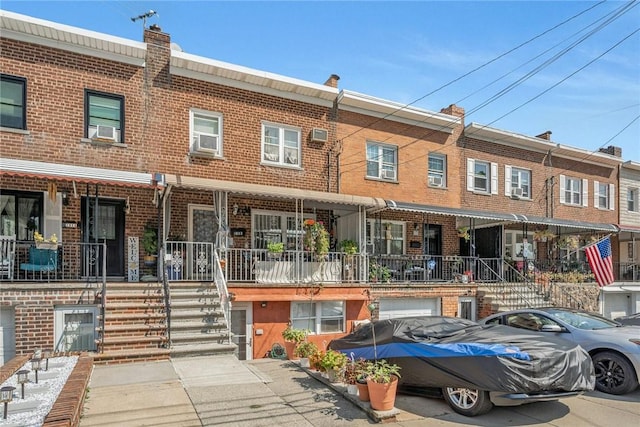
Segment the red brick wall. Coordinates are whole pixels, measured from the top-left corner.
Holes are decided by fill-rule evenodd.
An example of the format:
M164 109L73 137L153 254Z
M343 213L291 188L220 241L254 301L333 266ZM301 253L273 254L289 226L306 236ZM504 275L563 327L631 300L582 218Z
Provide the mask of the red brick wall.
M31 353L37 349L54 349L54 308L64 305L72 306L79 305L91 305L96 303L96 291L92 289L87 290L86 285L73 286L67 285L61 286L52 282L43 287L41 284L3 284L3 290L0 294L0 305L4 307L13 307L15 311L15 333L16 355Z

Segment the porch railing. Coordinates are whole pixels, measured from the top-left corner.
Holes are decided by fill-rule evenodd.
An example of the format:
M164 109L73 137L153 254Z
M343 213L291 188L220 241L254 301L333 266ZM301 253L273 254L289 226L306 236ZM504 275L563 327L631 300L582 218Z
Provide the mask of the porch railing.
M230 344L232 339L231 328L231 312L232 304L226 283L224 271L221 265L218 253L215 251L213 252L214 258L213 262L214 266L214 282L215 282L220 300L221 307L227 327L228 338Z
M633 282L640 282L640 263L634 262L615 262L614 265L614 276L616 281Z
M0 281L60 282L67 281L73 282L106 283L106 243L98 243L67 242L52 244L37 244L32 241L18 241L15 248L12 275L0 276Z

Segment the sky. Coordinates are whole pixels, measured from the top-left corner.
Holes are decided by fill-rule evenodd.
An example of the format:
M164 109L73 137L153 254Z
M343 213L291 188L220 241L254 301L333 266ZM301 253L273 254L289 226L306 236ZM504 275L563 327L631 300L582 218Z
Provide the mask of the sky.
M473 122L514 133L535 136L550 130L552 142L592 151L611 145L621 147L624 160L640 162L640 0L616 1L314 1L114 1L27 1L1 0L0 9L142 42L143 21L131 19L153 10L156 14L146 20L146 25L157 24L187 53L320 84L332 74L340 75L339 88L433 111L455 104L466 109L466 124Z

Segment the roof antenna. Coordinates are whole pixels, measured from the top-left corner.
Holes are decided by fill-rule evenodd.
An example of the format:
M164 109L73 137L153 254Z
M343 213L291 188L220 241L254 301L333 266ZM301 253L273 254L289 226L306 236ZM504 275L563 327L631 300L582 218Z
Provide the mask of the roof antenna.
M140 15L136 17L131 17L132 22L136 22L138 20L142 19L143 21L143 29L146 29L146 20L151 17L157 15L157 12L153 10L149 10L149 12Z

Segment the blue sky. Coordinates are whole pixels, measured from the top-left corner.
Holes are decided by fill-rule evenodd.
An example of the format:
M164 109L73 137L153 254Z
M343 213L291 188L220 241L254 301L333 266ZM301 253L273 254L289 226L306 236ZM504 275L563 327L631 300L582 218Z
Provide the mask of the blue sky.
M142 21L132 22L131 18L152 10L158 12L146 24L158 24L185 52L321 84L332 74L340 75L339 87L386 99L435 111L455 102L467 110L466 123L475 122L508 131L533 136L551 129L553 142L593 151L611 145L622 146L624 160L640 161L640 0L598 2L594 1L273 1L22 1L2 0L1 9L142 42ZM598 29L599 24L626 5L631 7L618 18ZM498 99L488 102L505 90Z

